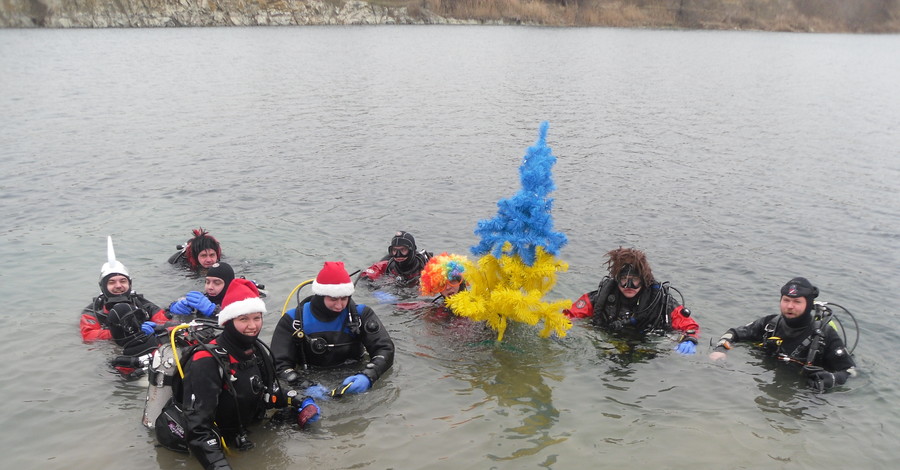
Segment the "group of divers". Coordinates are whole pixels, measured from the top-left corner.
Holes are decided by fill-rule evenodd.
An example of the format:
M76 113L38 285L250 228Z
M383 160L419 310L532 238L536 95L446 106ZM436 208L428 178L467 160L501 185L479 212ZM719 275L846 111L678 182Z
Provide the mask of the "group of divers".
M297 422L300 427L320 419L317 401L366 392L393 366L394 344L381 321L371 307L353 302L356 283L362 281L374 287L390 285L417 290L423 296L435 296L434 305L453 317L444 300L466 289L465 269L452 254L437 255L418 249L413 234L401 231L392 236L387 255L353 279L342 262L326 261L314 280L298 285L290 297L297 293L298 304L281 315L269 345L258 338L267 309L258 283L236 275L232 267L223 261L220 243L201 227L168 261L205 275L205 292L192 291L162 309L134 291L127 268L115 258L112 238L108 238L107 262L101 266L100 293L83 311L80 324L83 341L112 340L123 349L111 364L127 378L146 373L150 384L142 422L154 431L161 446L194 455L206 469L230 469L225 451L252 449L246 427L265 417L270 409L278 409L273 416ZM837 304L815 301L820 291L805 278L796 276L781 287L780 312L728 330L712 345L711 360L722 360L734 343L747 342L757 345L768 356L798 368L813 389L823 392L843 384L856 373L852 353L859 336L848 350L846 331L831 307L838 307L852 319L850 312ZM638 339L653 335L675 336L679 354L696 354L700 328L677 289L655 279L643 251L621 247L606 253L608 273L594 290L583 295L562 313L571 319L582 318L616 337ZM337 368L350 371L338 387L329 389L315 381L316 371ZM310 283L312 294L300 300L299 289Z

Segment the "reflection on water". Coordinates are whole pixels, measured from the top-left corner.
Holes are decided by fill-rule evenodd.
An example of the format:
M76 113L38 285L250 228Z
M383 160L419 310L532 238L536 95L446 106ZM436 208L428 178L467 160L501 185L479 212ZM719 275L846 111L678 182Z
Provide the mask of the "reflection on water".
M554 365L559 366L559 353L547 347L526 352L517 348L505 347L501 344L485 345L486 353L478 363L473 363L462 369L451 372L456 376L471 383L472 387L485 393L485 399L476 406L484 409L485 419L490 420L493 413L504 416L506 424L502 429L495 430L496 438L504 439L503 453L491 452L486 455L495 461L508 461L535 454L548 447L565 441L566 435L553 429L558 420L559 412L554 406L552 390L545 378L559 383L560 377L553 375ZM521 423L517 425L510 425L510 421Z
M822 419L823 405L827 405L826 394L820 394L808 388L806 382L806 377L802 372L801 368L792 364L786 364L775 359L764 355L762 351L753 351L752 355L758 359L751 364L760 368L761 372L753 377L761 394L754 400L761 411L766 414L768 421L775 423L782 430L786 429L782 419L777 415L791 417L790 421L799 420L815 420ZM792 427L793 431L799 432L801 428L797 425ZM842 390L839 385L832 393Z
M519 331L498 344L495 333L484 325L453 314L441 304L422 303L415 309L404 312L409 318L403 321L418 331L415 354L431 361L432 367L439 367L444 380L451 378L460 383L451 390L456 394L478 398L452 415L439 418L453 427L470 426L477 422L479 428L485 428L489 431L476 439L492 444L487 449L486 457L495 461L512 461L536 454L551 446L565 441L567 435L553 430L560 414L554 405L553 390L547 381L558 383L562 378L551 371L561 366L562 350L535 337L532 331ZM550 455L546 464L552 464L554 459Z

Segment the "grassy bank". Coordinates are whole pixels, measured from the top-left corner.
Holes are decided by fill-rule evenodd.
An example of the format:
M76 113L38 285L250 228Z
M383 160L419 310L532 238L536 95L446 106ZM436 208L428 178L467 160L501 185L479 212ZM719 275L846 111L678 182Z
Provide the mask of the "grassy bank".
M426 9L445 17L516 23L530 23L555 26L598 26L707 29L739 29L783 31L900 33L900 0L372 0L371 3L393 6L406 5L412 17Z

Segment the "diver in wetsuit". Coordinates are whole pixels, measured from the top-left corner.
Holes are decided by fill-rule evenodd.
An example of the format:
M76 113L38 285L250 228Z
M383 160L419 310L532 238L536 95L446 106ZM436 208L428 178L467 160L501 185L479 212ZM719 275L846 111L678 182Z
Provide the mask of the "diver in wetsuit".
M695 354L700 327L689 310L682 306L668 290L673 289L666 283L659 283L654 278L643 251L621 247L607 253L608 276L602 280L597 290L582 295L564 314L571 318L590 318L596 326L612 333L641 337L650 334L663 334L673 331L681 332L676 350L683 354Z
M395 284L401 287L410 287L418 285L420 272L433 254L424 250L417 251L417 247L414 236L408 232L400 231L394 235L388 248L388 255L365 270L360 276L360 280L374 281L385 278L391 278Z
M819 294L819 290L803 277L794 277L781 288L780 313L762 317L746 325L730 329L722 335L709 358L713 360L724 360L733 343L742 342L758 342L767 355L788 363L795 364L807 375L807 386L819 391L825 391L842 384L856 374L854 361L828 315L823 315L821 309L816 306L814 300Z
M304 383L310 396L322 396L327 390L301 375L303 371L361 364L366 352L368 357L361 369L346 378L338 389L341 393L361 393L366 391L392 366L394 358L394 345L386 329L371 307L353 302L354 286L342 262L325 262L312 285L313 295L302 300L296 308L288 310L280 319L273 334L271 345L276 369L280 377L292 383Z

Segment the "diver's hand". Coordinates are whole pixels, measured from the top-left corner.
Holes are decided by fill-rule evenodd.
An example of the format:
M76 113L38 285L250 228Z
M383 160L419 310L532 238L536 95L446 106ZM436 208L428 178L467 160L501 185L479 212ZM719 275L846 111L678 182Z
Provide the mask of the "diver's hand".
M379 290L372 293L373 297L375 297L379 303L384 304L392 304L398 302L398 296Z
M356 374L345 379L342 383L343 393L347 393L356 394L366 392L371 386L371 381L365 374Z
M823 370L819 370L809 374L807 380L807 385L811 388L819 392L824 392L838 385L844 384L850 376L850 373L846 371L841 371L831 372Z
M727 356L725 352L717 351L713 351L713 352L709 354L709 359L715 362L716 361L724 361L727 357Z
M690 355L695 354L696 350L696 344L692 341L686 340L683 341L675 348L678 353L686 355Z
M305 395L316 399L322 399L330 394L330 390L321 385L317 384L307 388L305 391Z
M151 321L147 321L141 324L141 330L145 335L149 336L154 335L157 324Z
M306 423L311 422L315 422L319 420L321 416L320 413L320 408L315 403L314 398L307 397L302 402L298 410L298 417L297 415L298 424L301 428L305 426Z
M169 310L172 313L180 315L189 315L192 313L193 309L187 302L185 299L181 299L174 302L170 305Z
M286 369L279 373L279 378L289 383L289 384L293 384L297 382L300 377L298 373L293 369Z
M198 291L191 291L186 294L186 302L204 316L209 317L214 313L216 306L202 293Z

